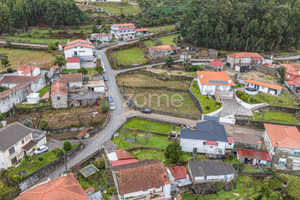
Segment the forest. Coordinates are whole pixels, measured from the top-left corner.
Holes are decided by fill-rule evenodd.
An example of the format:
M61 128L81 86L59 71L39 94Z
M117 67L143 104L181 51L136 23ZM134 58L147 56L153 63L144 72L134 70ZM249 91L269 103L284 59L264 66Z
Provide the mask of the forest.
M85 16L83 12L79 9L73 0L0 0L0 33L13 33L16 29L23 28L26 30L28 26L35 26L40 25L54 27L59 26L63 26L78 25L85 21Z
M296 49L300 47L300 43L299 39L300 33L300 0L190 0L185 7L184 14L180 22L180 32L183 37L185 42L204 47L217 49L230 50L239 50L256 51L260 52L276 50Z

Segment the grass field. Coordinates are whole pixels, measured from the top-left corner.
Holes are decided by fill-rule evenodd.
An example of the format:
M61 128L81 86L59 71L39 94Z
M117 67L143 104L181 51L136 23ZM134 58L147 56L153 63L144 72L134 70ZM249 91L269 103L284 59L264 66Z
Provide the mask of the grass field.
M155 122L144 120L136 118L136 119L131 120L127 122L127 123L123 126L127 128L138 129L150 131L163 133L167 133L171 130L172 126L172 125Z
M125 87L126 86L143 87L154 87L161 86L169 88L173 88L175 89L177 88L186 89L189 87L190 81L186 80L178 81L165 81L158 79L156 79L150 76L143 74L127 74L123 75L121 74L117 76L117 80L119 85L122 86L124 82Z
M45 86L44 88L39 91L38 90L39 96L40 98L44 96L44 94L50 90L51 86Z
M128 149L132 147L145 146L160 148L165 148L173 141L169 141L168 138L169 137L152 134L149 134L150 138L149 137L148 144L145 137L146 133L142 131L134 131L122 129L119 132L120 135L118 139L114 139L112 140L118 147L119 148ZM136 142L131 142L125 141L125 138L135 138L136 140Z
M175 35L171 35L159 37L160 40L162 41L162 45L175 45L173 46L177 45L173 42L174 37L175 37L179 34L173 34ZM147 48L151 48L151 47L155 46L155 45L154 41L150 40L146 40L145 42L144 40L144 43Z
M95 3L91 3L91 5L94 5L98 7L103 8L109 11L111 14L116 15L121 15L121 13L127 13L131 15L134 15L139 13L139 6L137 5L132 5L124 2L118 3L120 2L93 2Z
M254 116L253 119L256 120L274 121L279 122L288 123L299 124L299 120L292 114L288 113L275 112L265 111L264 113L260 113L254 112ZM262 118L263 116L263 120Z
M187 115L192 116L198 116L201 114L200 112L194 103L191 99L187 92L182 92L166 90L144 89L136 89L136 96L134 96L135 92L135 90L133 89L125 88L125 91L129 97L132 97L133 101L137 103L137 106L144 107L157 110L179 114Z
M130 65L135 64L146 63L147 61L146 57L145 59L145 54L141 48L137 47L133 47L133 48L126 49L117 51L117 61L118 65ZM113 56L115 60L116 55L113 55Z
M146 27L149 31L154 33L156 32L165 30L166 31L172 31L174 30L175 32L175 25L168 25L164 26L150 27Z
M0 54L7 54L9 60L11 64L9 67L10 67L14 70L16 70L18 66L18 62L23 62L21 63L26 64L30 62L35 63L36 63L37 66L42 67L48 68L52 67L52 61L54 60L54 56L51 54L45 51L37 50L33 50L15 49L0 49ZM6 69L2 68L1 67L0 71L6 71Z
M217 105L217 102L213 99L209 97L202 95L201 94L198 85L196 81L193 81L190 88L191 92L195 95L200 102L204 111L204 114L207 114L215 111L221 108L221 105ZM207 106L209 106L209 110L208 111Z
M78 73L78 69L65 69L61 72L64 73ZM96 74L97 72L96 73L95 68L86 68L88 72L88 74Z

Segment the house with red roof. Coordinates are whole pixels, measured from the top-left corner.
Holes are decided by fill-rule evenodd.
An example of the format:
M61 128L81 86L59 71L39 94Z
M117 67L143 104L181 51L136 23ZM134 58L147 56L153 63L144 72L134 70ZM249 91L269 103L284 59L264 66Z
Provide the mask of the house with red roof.
M267 149L272 160L272 166L275 167L293 170L300 170L300 132L296 126L291 126L272 124L268 124L264 124L265 129L264 134L264 141Z
M35 63L31 64L33 63L29 63L26 65L19 65L17 69L17 71L18 75L23 76L37 76L41 74L39 66L38 68Z
M277 96L281 94L282 87L280 86L270 84L257 81L249 79L248 79L244 82L246 83L246 87L254 89L259 92L261 92L272 95L276 95ZM247 90L244 91L247 93Z
M90 60L88 59L93 59L94 51L95 47L93 46L91 42L83 40L76 40L74 41L68 42L66 46L64 48L64 54L65 58L72 57L81 57L79 58Z
M189 178L189 175L187 173L187 168L180 166L167 166L165 167L169 177L169 179L172 183L172 185L177 185L177 187L181 187L192 184L192 183Z
M258 53L248 52L237 52L239 53L228 54L227 57L227 65L239 72L246 72L255 68L255 65L260 64L262 64L264 58L259 54Z
M91 37L90 40L97 43L108 43L112 40L113 36L113 34L111 33L94 33L90 35L92 36Z
M156 46L149 48L149 52L148 52L151 57L158 57L165 56L173 54L176 54L177 53L179 49L178 50L175 46L171 45L158 45L160 46Z
M300 93L300 76L297 77L289 81L286 81L286 82L291 89L298 93Z
M215 95L218 91L221 97L225 96L232 97L233 97L233 88L235 84L226 72L221 72L201 71L197 71L197 81L200 92L203 95Z
M71 171L69 174L61 176L45 182L34 187L22 193L21 194L16 200L55 200L87 200L90 198L89 197L83 189L72 173Z
M135 29L136 35L137 36L143 35L148 33L148 29L144 28L139 28L141 29Z
M131 23L125 23L123 24L115 24L111 25L111 32L113 36L114 37L120 40L130 40L135 39L136 32L135 31L135 25Z
M300 63L292 63L288 64L279 64L282 66L286 68L286 79L287 81L291 81L291 80L295 79L295 78L300 76Z
M263 165L270 166L271 160L270 156L268 152L254 150L246 149L242 149L238 148L237 151L237 158L244 164L249 164L256 165L257 163Z
M111 163L113 167L122 165L127 164L134 163L138 162L134 156L133 156L127 151L123 149L118 149L114 151L106 154Z
M51 94L50 94L52 106L54 108L67 108L68 106L68 95L67 84L63 82L59 79L55 81L54 81L51 86Z
M209 62L207 65L208 68L215 69L213 70L219 71L223 70L224 67L226 63L225 62L221 62L219 59L215 59L213 62Z
M80 57L68 57L66 60L66 69L80 69Z

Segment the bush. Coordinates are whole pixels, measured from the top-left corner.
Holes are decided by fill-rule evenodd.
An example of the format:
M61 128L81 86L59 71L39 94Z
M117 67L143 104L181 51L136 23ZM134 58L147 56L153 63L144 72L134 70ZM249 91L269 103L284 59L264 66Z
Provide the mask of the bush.
M173 163L177 163L182 155L183 154L180 144L177 142L173 142L175 143L172 143L167 146L165 154L164 154L166 158L171 159L169 160Z
M112 188L107 188L107 194L112 195L117 194L117 190L116 187L110 187Z
M275 177L282 182L282 183L287 184L289 179L287 179L289 178L282 174L275 173L273 176Z
M221 106L222 104L223 103L217 102L216 101L216 106Z
M206 107L205 105L206 110L209 110L210 108L211 107L207 105Z
M22 124L27 127L32 128L33 126L33 122L31 120L27 119L25 119Z
M87 74L88 74L88 70L86 68L82 67L82 68L78 70L78 73Z
M40 161L43 161L43 158L42 157L38 157L39 162Z
M94 164L97 168L102 169L106 168L105 167L105 163L103 158L97 158L94 162Z
M42 131L43 130L47 129L48 125L47 121L43 120L39 123L39 127Z
M248 102L248 96L245 94L244 93L241 97L241 100L245 102Z
M66 151L70 151L72 147L71 143L69 141L65 141L63 145L64 150Z
M229 159L232 160L234 156L234 154L233 153L229 153L228 156Z
M107 199L111 199L110 198L109 194L102 192L103 198Z
M57 153L57 157L60 157L64 155L64 154L63 150L59 149Z
M13 71L11 67L7 68L7 73L12 73Z
M198 71L202 71L205 69L201 66L197 65L189 65L185 67L185 70L188 71L192 71L193 72Z
M271 177L271 179L267 181L267 183L271 189L276 190L283 188L282 187L282 182L281 184L280 180L277 179L273 177L272 179Z

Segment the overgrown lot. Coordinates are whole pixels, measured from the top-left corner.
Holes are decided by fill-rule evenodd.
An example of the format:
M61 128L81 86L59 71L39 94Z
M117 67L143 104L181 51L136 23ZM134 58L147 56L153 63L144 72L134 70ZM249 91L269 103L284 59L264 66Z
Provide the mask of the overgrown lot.
M254 120L258 120L271 121L279 123L300 124L299 123L299 119L294 115L290 113L274 112L268 111L264 111L264 113L260 113L256 112L252 113L254 114L253 118Z
M176 45L173 40L176 36L177 37L178 34L174 34L174 35L163 36L156 39L161 40L163 46L164 45L174 45L174 46ZM151 47L155 46L155 42L153 41L157 38L154 38L154 40L148 40L144 41L144 43L147 48L151 48Z
M146 63L147 61L147 59L145 57L146 54L144 52L142 48L138 47L134 47L130 48L122 50L119 50L115 53L110 55L112 56L113 60L116 60L117 58L117 64L120 65L125 65L139 64Z
M131 15L134 15L139 13L139 6L137 5L132 5L126 2L93 2L95 3L91 3L91 5L94 5L98 7L103 8L107 10L112 14L115 15L119 15L127 13Z

